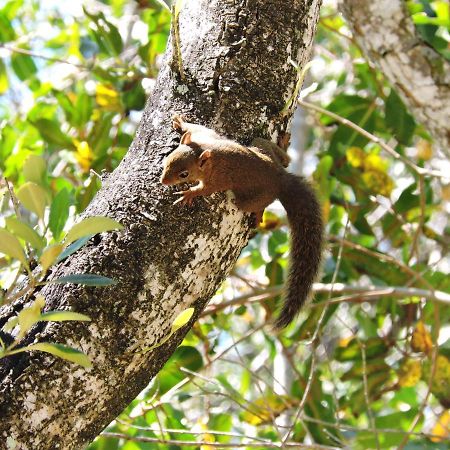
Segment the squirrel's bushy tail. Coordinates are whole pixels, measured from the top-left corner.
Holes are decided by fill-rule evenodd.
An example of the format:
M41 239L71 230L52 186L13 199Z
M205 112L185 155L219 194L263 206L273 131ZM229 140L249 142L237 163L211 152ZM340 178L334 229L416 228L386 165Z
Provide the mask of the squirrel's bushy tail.
M275 322L275 328L280 329L286 327L295 317L307 300L316 277L320 266L323 243L323 222L320 205L313 188L305 179L287 172L283 176L279 199L286 211L291 230L290 266L285 297L281 311Z

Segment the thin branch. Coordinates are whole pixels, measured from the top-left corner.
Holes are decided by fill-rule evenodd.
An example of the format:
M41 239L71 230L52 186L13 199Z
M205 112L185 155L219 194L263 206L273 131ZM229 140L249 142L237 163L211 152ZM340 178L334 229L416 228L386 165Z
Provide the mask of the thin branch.
M417 229L414 235L409 256L408 263L410 262L415 254L418 256L418 244L420 235L423 233L423 229L425 221L425 213L426 203L425 192L424 177L420 174L418 179L419 185L420 212L419 222L417 226Z
M311 364L306 386L294 420L283 441L284 445L288 440L290 435L293 431L295 424L300 417L302 413L311 388L315 372L316 356L316 352L319 342L319 337L326 314L329 306L325 305L320 316L311 341L312 346L311 353ZM331 282L331 288L329 292L329 298L331 298L341 264L344 246L341 245L337 256L335 268ZM343 233L344 239L345 237L349 226L350 220L348 216Z
M0 44L0 48L10 51L12 53L18 53L37 58L59 63L67 64L84 70L91 70L91 67L81 64L68 61L63 59L52 57L47 56L42 54L36 53L32 51L18 47L16 47L9 45Z
M193 446L197 447L202 446L207 446L217 448L280 448L280 444L275 442L264 442L264 444L256 443L220 443L216 442L176 440L170 439L164 440L156 438L140 436L130 436L122 433L110 432L103 432L101 436L109 438L123 439L127 441L138 442L143 442L165 444L183 446ZM336 447L315 444L311 445L292 442L288 442L283 445L288 448L317 450L340 450ZM185 431L185 433L189 433L189 431ZM206 430L203 434L207 434Z
M362 368L363 384L364 398L365 400L367 413L371 427L374 431L374 433L377 449L380 450L380 443L378 431L375 425L375 420L372 409L370 403L368 385L367 374L367 370L366 349L365 344L358 339L358 343L360 347L362 359Z
M159 428L139 426L122 420L116 420L120 423L124 425L138 430L147 431L155 433L159 432L179 434L183 434L202 435L209 434L213 435L222 436L234 437L244 439L250 439L258 442L267 443L271 443L271 441L257 437L244 435L243 434L221 431L213 430L209 430L195 431L184 429L179 429L163 428L161 431Z
M303 107L331 117L340 123L352 129L368 139L369 140L377 144L395 159L401 161L412 170L419 175L426 175L441 178L449 178L449 176L440 171L431 169L432 170L421 168L395 150L381 139L362 128L353 122L334 113L318 106L298 98L298 104Z
M327 304L340 303L350 301L369 299L377 296L382 297L395 297L399 298L410 297L419 297L450 305L450 295L442 291L434 291L422 289L397 286L374 286L376 285L360 286L348 285L341 283L336 283L333 288L332 284L320 283L314 283L313 290L316 293L353 293L353 295L337 297L323 302L310 303L304 308L313 308L322 307ZM241 305L249 303L257 303L280 295L283 291L285 285L279 285L266 288L265 292L255 292L243 295L222 303L209 306L201 315L201 317L209 316L228 307Z
M303 414L302 419L307 422L316 423L322 425L326 427L338 429L343 429L359 433L375 432L375 430L370 428L360 428L341 423L339 425L334 423L325 421L308 416L304 415ZM433 438L438 439L442 439L442 436L421 432L410 432L399 429L401 428L396 429L388 428L377 428L378 433L395 434L407 434L422 438L432 439Z
M237 341L225 349L220 353L203 366L203 370L209 367L216 361L221 358L232 349L241 342L247 339L260 330L266 325L262 324L255 328L250 330L243 336ZM160 402L163 403L169 399L170 399L173 394L178 390L189 382L194 378L190 376L185 378L178 383L174 386L161 397Z
M402 262L391 256L383 253L374 251L348 240L344 239L344 240L336 236L329 236L329 241L339 243L343 241L346 247L349 247L357 250L370 256L372 256L382 261L385 261L393 264L400 268L402 271L411 276L411 280L409 280L409 284L411 284L417 280L419 281L430 289L431 292L435 290L434 286L419 273L415 271L408 266Z

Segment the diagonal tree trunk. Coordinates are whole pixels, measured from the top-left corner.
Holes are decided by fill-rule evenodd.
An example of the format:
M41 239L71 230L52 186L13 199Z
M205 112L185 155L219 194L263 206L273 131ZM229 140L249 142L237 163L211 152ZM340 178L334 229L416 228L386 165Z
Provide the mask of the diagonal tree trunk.
M421 40L417 34L413 23L406 10L406 6L404 0L384 0L380 1L364 0L341 0L341 8L356 39L364 50L368 59L378 65L381 70L403 100L411 112L426 128L446 155L450 155L450 124L448 118L450 114L450 64L432 48Z
M86 215L104 215L117 219L126 226L124 231L96 236L83 248L57 267L51 277L83 272L97 273L117 279L117 286L104 288L87 288L74 285L49 285L40 290L47 300L47 309L69 309L87 314L93 319L91 323L50 323L35 328L27 338L27 342L42 341L59 342L82 349L93 360L93 369L86 369L43 353L30 353L2 360L0 368L0 447L37 449L80 448L92 440L143 389L169 358L205 305L235 262L249 235L249 218L236 209L225 194L206 200L200 198L190 210L171 205L175 196L159 183L163 158L176 147L179 137L170 127L172 113L183 113L190 119L209 126L244 143L256 136L265 136L274 139L288 127L291 113L280 113L294 92L298 75L290 60L302 67L308 59L319 12L320 0L203 0L186 2L179 16L180 42L184 80L172 69L172 48L170 44L153 94L148 102L133 144L120 166L107 180L87 210ZM183 328L164 344L145 354L137 351L157 343L168 334L174 317L181 311L192 306L196 309L189 326ZM21 307L20 302L1 308L0 326Z

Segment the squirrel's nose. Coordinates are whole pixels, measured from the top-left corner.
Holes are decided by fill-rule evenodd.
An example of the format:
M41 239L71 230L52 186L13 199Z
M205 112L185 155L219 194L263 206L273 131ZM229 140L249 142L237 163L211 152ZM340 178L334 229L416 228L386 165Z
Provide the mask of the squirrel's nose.
M160 179L160 182L164 185L169 186L171 185L170 180L169 178L164 175L166 174L163 174Z

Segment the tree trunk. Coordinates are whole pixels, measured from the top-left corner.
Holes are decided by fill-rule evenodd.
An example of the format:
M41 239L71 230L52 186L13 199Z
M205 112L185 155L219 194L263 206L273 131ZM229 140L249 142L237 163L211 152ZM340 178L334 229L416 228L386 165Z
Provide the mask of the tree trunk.
M91 323L74 322L48 323L34 327L26 342L47 341L61 343L79 348L91 357L94 368L86 369L41 352L22 354L2 360L0 370L0 448L63 449L80 448L87 444L126 407L159 371L172 354L233 265L249 237L249 217L238 211L227 194L197 200L192 208L174 205L174 190L163 187L159 181L163 158L177 146L180 137L170 128L173 113L183 113L189 120L207 125L243 143L249 143L256 135L275 139L288 128L291 112L281 113L294 91L298 75L290 60L302 67L308 59L319 12L320 0L203 0L185 2L179 18L183 81L174 69L170 42L153 94L147 104L134 141L120 166L104 181L102 188L86 211L86 215L104 215L120 221L125 227L125 231L106 233L95 237L84 247L58 266L50 276L57 277L74 273L96 273L115 278L119 283L114 287L96 288L73 285L47 285L39 291L47 300L46 309L68 309L90 315ZM140 349L154 345L168 334L175 315L189 307L195 307L195 314L191 321L164 344L147 353L140 353ZM0 326L24 305L19 301L0 310Z
M401 0L384 0L380 1L366 0L341 0L342 10L352 30L354 36L364 50L368 59L377 65L401 97L414 117L425 126L441 149L446 155L450 157L450 123L448 119L450 115L450 63L441 56L428 45L419 39L412 21L406 10L405 2Z

